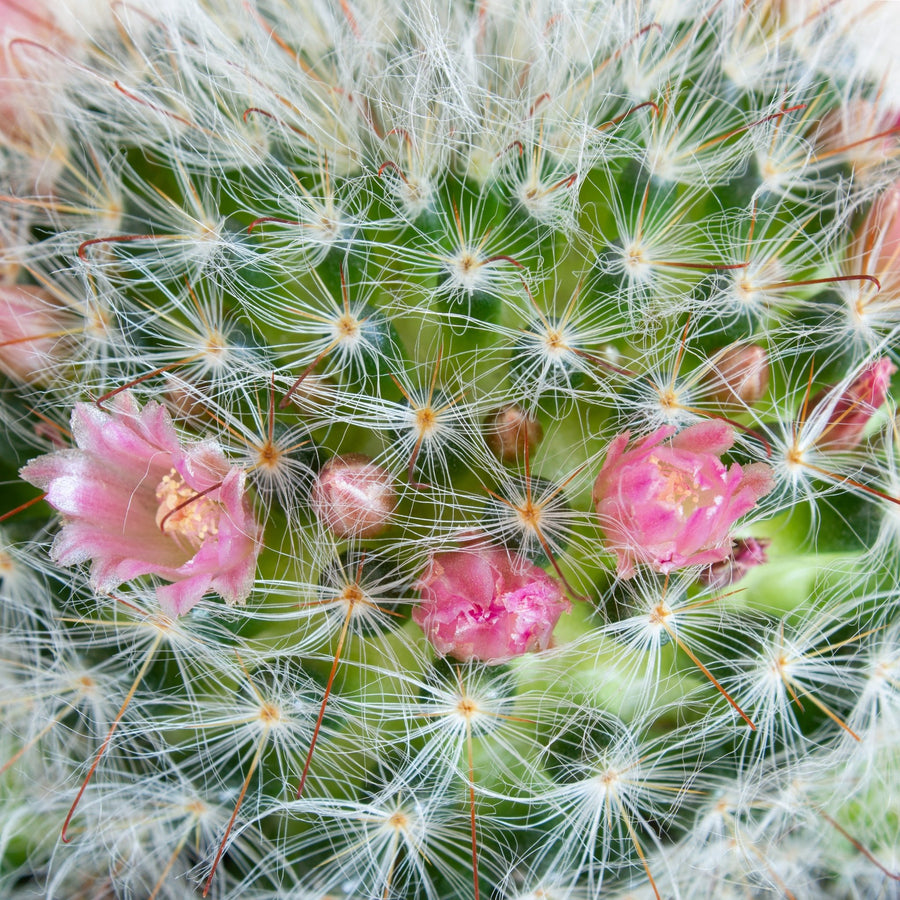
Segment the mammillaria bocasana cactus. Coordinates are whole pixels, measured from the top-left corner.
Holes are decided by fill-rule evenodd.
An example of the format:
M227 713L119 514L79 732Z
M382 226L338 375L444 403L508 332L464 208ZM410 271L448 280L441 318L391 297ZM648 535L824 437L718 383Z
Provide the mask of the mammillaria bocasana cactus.
M3 52L0 331L5 499L1 551L0 893L7 898L390 900L653 898L887 898L900 896L900 436L895 395L900 319L900 105L896 3L571 0L379 3L374 0L119 0L111 4L0 1Z

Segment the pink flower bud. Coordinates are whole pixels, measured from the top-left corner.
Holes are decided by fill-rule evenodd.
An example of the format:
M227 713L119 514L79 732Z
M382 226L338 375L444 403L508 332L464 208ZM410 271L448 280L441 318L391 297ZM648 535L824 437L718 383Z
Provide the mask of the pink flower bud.
M730 530L735 521L754 507L758 499L774 487L770 468L764 464L725 466L719 458L734 442L734 432L726 423L712 420L692 425L664 444L675 432L674 426L665 426L628 448L629 432L614 437L593 489L593 500L608 542L617 555L617 572L622 578L632 577L636 563L645 563L665 573L681 567L706 564L726 559L731 549Z
M865 367L857 378L837 397L829 414L827 423L816 443L819 448L836 451L852 450L861 443L865 429L870 419L885 400L889 389L891 375L898 370L889 358L881 357ZM814 397L810 406L812 410L827 402L834 392L833 388L822 391Z
M706 379L706 384L711 393L712 398L722 405L751 405L757 402L764 396L768 386L770 372L767 352L762 346L751 344L738 344L720 351L712 361L712 371Z
M176 616L187 611L211 590L231 604L245 602L252 588L262 536L245 491L245 471L228 464L219 446L210 440L182 445L166 409L153 401L141 409L129 391L110 399L107 412L92 404L76 403L70 425L76 446L38 457L21 469L21 478L45 491L47 502L63 515L63 524L50 553L63 566L91 560L91 584L97 592L106 592L143 575L154 575L169 583L157 588L157 598L165 611Z
M452 656L461 661L478 660L490 663L500 663L528 652L545 649L549 644L553 630L561 614L571 608L558 583L540 568L522 559L512 558L502 548L473 548L434 554L418 583L422 601L412 615L439 654Z
M27 3L16 0L0 0L0 39L3 45L0 54L0 74L6 77L15 72L15 60L9 45L12 40L23 39L32 41L53 43L54 37L59 33L53 16L45 0L31 0Z
M339 537L354 537L369 538L379 535L385 530L396 507L397 500L393 478L388 471L361 454L346 454L332 459L322 467L313 485L311 497L312 506L318 518Z
M846 266L850 273L860 272L878 278L881 286L877 296L879 304L895 300L900 293L900 181L896 181L876 199L855 236L851 245Z
M724 588L741 580L750 569L767 562L766 549L771 542L766 539L745 538L737 540L729 555L723 560L713 563L701 572L700 578L703 583L715 589Z
M0 94L0 135L28 144L29 138L29 118L41 113L42 105L37 102L41 97L41 78L46 74L49 54L42 54L38 63L36 49L25 43L15 46L15 40L26 41L53 48L62 43L64 32L59 29L46 0L30 0L26 2L13 2L9 0L0 0L0 78L3 82L3 90Z
M540 442L543 436L543 431L539 422L516 404L510 404L489 413L485 421L485 438L489 448L503 463L509 463L524 459L526 445L530 454Z
M194 427L202 428L204 422L208 422L207 415L209 411L206 399L212 392L208 381L201 379L196 379L191 383L167 376L165 380L163 399L166 405L179 421Z
M26 383L40 382L65 354L66 332L76 326L75 317L56 302L48 291L37 287L13 285L0 287L0 371L15 381Z
M897 135L888 133L896 123L896 115L866 99L856 98L838 105L819 122L811 136L817 153L852 163L855 182L867 180L878 173L897 147Z

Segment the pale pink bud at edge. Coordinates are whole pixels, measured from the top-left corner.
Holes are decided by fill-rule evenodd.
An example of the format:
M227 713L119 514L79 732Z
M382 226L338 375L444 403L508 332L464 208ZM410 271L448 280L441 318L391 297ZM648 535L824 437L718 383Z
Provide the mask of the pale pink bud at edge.
M12 43L17 40L56 49L64 43L65 34L59 27L46 0L0 0L0 80L2 87L0 94L0 134L27 142L29 119L40 106L35 90L40 88L40 80L46 73L49 55L44 52L37 63L39 50L25 42L16 47Z
M244 470L228 464L219 445L210 440L182 444L165 407L152 401L141 409L128 391L111 398L105 411L92 404L77 403L70 422L75 447L37 457L22 468L20 477L46 492L46 499L62 516L62 526L51 549L52 559L65 566L91 561L91 586L102 594L138 577L152 575L167 583L156 590L162 609L171 615L181 615L209 592L215 592L230 604L245 602L252 588L262 535L246 493Z
M900 291L900 180L897 180L876 199L853 240L845 267L848 274L861 273L876 277L881 285L877 295L878 304L883 304L894 299ZM867 292L876 290L873 285L866 288Z
M32 383L46 377L53 365L66 355L65 332L75 326L74 317L56 303L48 291L38 287L11 285L0 287L0 372L21 383Z
M855 177L865 176L867 169L877 170L891 155L897 144L896 135L885 134L895 123L896 113L891 113L864 99L857 99L842 104L823 118L817 125L813 137L818 152L842 157L853 164Z
M663 427L629 447L630 432L614 437L593 489L593 500L609 547L617 554L617 573L624 578L632 577L637 563L644 563L665 574L681 567L710 564L727 558L732 548L731 528L736 521L754 507L759 499L773 488L772 470L765 464L725 466L719 458L734 443L734 432L726 423L712 420L695 424L676 435L674 426Z
M529 652L547 649L559 617L571 608L557 581L538 567L524 560L512 558L505 550L497 548L473 548L434 554L417 584L422 600L413 612L413 618L440 655L449 655L461 661L477 660L488 663L500 663Z
M888 393L891 376L898 370L888 357L881 357L865 367L859 375L836 400L828 416L828 421L816 443L819 448L834 451L852 450L862 442L866 426L879 407L884 403ZM811 404L812 411L827 401L830 391L826 389L816 396Z

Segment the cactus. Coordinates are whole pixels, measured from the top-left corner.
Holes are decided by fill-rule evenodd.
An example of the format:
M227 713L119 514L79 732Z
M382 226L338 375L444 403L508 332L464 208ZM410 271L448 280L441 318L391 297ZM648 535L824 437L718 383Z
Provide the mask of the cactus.
M0 892L4 897L289 900L584 900L592 898L900 897L900 428L895 391L900 325L900 102L891 42L897 6L843 2L347 2L191 0L155 5L127 0L88 15L66 4L3 2L0 362L5 500L0 548L3 695L0 743Z

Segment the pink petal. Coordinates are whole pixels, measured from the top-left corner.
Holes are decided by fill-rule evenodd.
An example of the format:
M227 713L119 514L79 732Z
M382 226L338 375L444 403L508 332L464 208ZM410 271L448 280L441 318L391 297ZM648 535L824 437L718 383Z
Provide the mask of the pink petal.
M719 420L712 419L699 422L690 426L674 436L671 442L673 448L700 454L710 454L719 456L733 446L735 438L733 428L726 423Z
M194 577L185 579L166 585L162 585L157 588L157 598L164 612L169 616L176 617L185 613L198 603L209 589L213 577L208 573L202 573Z
M738 490L749 490L757 500L772 491L775 486L774 476L770 467L762 463L755 463L742 467L742 477L738 485Z
M753 508L758 498L771 489L773 482L770 467L758 464L743 471L737 464L727 468L717 456L733 445L735 432L725 422L707 421L689 427L667 444L659 444L660 439L672 433L671 425L658 430L629 449L622 450L622 434L611 443L619 453L612 464L607 458L595 483L592 497L610 549L616 553L618 575L630 578L638 561L664 572L683 566L705 564L723 559L731 548L730 530L737 519Z

